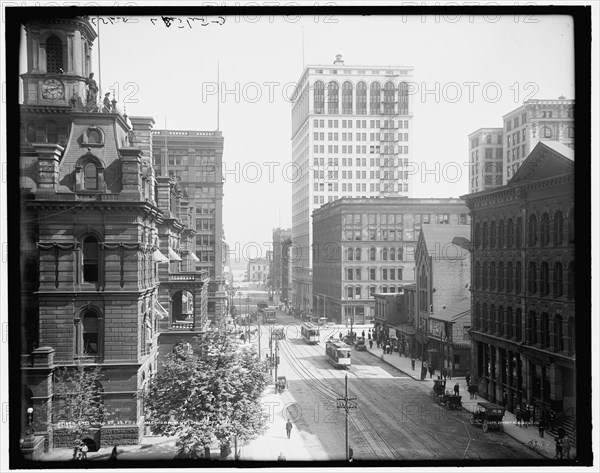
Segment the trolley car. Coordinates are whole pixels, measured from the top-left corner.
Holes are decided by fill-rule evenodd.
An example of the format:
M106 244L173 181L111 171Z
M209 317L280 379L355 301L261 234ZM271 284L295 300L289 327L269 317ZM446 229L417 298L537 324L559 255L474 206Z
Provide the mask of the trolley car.
M320 337L320 333L318 325L310 322L304 322L301 327L301 333L302 337L307 343L311 344L315 344L319 342Z
M264 309L263 316L263 322L266 324L274 324L276 321L276 313L275 308L267 307L269 308Z
M350 368L351 364L351 351L350 347L346 344L342 342L330 340L326 344L326 356L328 361L332 364L337 367Z

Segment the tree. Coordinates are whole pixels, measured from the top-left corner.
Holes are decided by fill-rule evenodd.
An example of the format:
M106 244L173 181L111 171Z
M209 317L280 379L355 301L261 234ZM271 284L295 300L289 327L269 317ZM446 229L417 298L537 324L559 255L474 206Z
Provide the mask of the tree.
M221 445L227 447L232 439L237 436L238 440L247 441L261 434L265 429L267 418L261 407L259 401L268 381L266 370L253 348L241 347L233 334L223 331L211 331L194 338L193 352L178 347L167 357L160 370L149 382L144 396L147 419L154 433L177 437L176 444L182 454L191 455L202 451L216 439Z
M102 390L99 380L100 376L100 369L98 365L93 366L79 365L73 368L63 367L55 371L53 388L54 394L52 408L52 424L54 428L71 430L76 441L81 440L82 436L91 428L100 425L103 421L104 416Z

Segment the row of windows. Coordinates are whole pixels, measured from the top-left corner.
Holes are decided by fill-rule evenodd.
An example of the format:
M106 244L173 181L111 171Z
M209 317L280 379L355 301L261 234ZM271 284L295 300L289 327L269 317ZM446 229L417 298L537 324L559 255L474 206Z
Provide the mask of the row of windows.
M369 141L409 141L409 133L369 133ZM327 137L327 141L339 141L341 134L341 141L353 141L353 136L355 137L355 141L367 141L367 133L348 133L328 132ZM313 137L314 141L325 141L325 132L314 132Z
M403 268L379 268L380 275L379 280L403 280ZM346 268L346 280L355 280L359 281L362 280L362 268ZM377 280L377 268L367 268L368 280Z
M482 141L482 143L489 144L502 144L503 135L502 134L496 135L496 143L493 143L492 136L491 134L487 134L486 136L485 134L485 141ZM475 138L475 139L471 140L471 148L475 148L479 146L480 142L479 137Z
M409 154L409 147L401 145L386 145L382 147L373 145L370 145L367 152L367 145L341 145L341 149L338 145L327 145L327 154L337 154L341 151L342 154L353 154L354 149L356 154L388 154L392 155L397 154ZM325 145L313 145L313 153L320 154L325 154Z
M512 218L507 219L506 226L504 220L499 220L497 225L495 221L485 222L481 225L477 221L474 231L474 248L510 248L523 246L522 235L522 217L517 217L515 226ZM538 217L534 214L530 215L527 228L528 246L534 246L539 245L543 247L549 245L551 240L554 246L560 246L564 244L564 217L562 211L556 211L551 221L548 212L543 213L538 224ZM570 211L568 219L568 243L572 243L574 239L574 212Z
M390 286L384 285L379 287L379 291L377 286L369 286L368 289L369 298L374 298L375 293L402 293L404 287L400 286ZM351 299L362 299L363 288L360 286L346 286L345 291L346 298Z
M408 158L387 157L383 158L370 158L370 167L381 166L394 167L408 166L409 162ZM339 164L339 158L335 157L331 157L327 158L327 165L325 165L325 158L321 157L319 158L315 157L313 160L313 166L330 167L337 167ZM355 162L353 158L341 158L341 162L342 166L353 166L354 161L357 167L367 167L367 158L355 158Z
M399 261L403 260L403 256L404 252L402 247L396 248L385 248L379 249L380 261L393 261L397 260ZM362 248L346 248L346 261L362 261ZM366 249L365 248L369 261L377 261L377 257L378 249L374 248Z
M474 276L473 281L475 289L488 290L502 292L514 292L519 293L523 292L522 267L521 262L517 262L514 266L514 272L512 262L505 263L486 262L481 265L478 261L474 268ZM557 262L551 267L549 263L543 261L539 266L539 271L535 262L530 262L527 268L527 292L531 295L537 294L543 297L551 294L551 288L553 297L562 297L564 293L564 268L562 262ZM575 296L575 270L574 261L567 266L567 297L572 300Z
M370 120L370 128L378 128L393 129L400 128L409 129L408 120ZM353 120L336 120L328 120L328 128L338 128L339 122L341 121L341 128L353 128ZM325 123L324 119L313 119L313 126L316 128L325 128ZM356 120L356 128L367 128L367 120Z
M509 307L481 304L477 302L474 307L475 311L473 319L474 329L518 342L524 342L531 345L537 345L543 348L558 351L564 351L568 344L568 352L573 353L574 321L571 317L565 324L565 318L559 314L551 315L547 313L538 314L534 311L530 311L526 319L525 334L523 332L523 322L521 309Z
M372 82L369 88L370 105L369 113L373 115L383 114L387 115L398 114L404 115L408 114L408 84L402 81L398 86L398 94L396 99L396 86L391 82L387 82L383 87L383 98L381 86L378 82ZM335 81L331 81L326 85L321 81L316 81L314 85L314 114L325 114L325 102L327 102L327 114L340 114L339 102L340 98L339 84ZM347 81L342 84L341 99L342 105L341 114L353 114L353 84ZM356 87L356 114L364 116L367 112L367 83L360 81Z

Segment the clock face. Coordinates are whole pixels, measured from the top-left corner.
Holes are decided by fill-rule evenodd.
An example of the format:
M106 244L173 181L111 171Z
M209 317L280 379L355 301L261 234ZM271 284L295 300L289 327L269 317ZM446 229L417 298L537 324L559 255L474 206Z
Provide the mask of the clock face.
M53 100L61 98L64 94L64 87L63 83L56 79L46 79L42 84L42 94L43 98Z

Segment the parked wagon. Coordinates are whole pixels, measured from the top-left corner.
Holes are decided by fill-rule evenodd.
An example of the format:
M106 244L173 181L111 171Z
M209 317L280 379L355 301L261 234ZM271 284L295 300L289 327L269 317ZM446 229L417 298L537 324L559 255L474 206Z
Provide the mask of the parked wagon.
M505 412L505 408L495 403L483 402L478 402L476 409L470 416L470 423L473 425L482 425L483 432L487 432L490 428L494 429L503 430L502 420Z
M438 403L447 409L460 409L462 406L461 400L462 396L454 394L446 389L446 381L441 379L436 379L434 383L430 393L434 401Z
M359 337L356 342L355 347L356 350L359 351L365 351L366 349L365 339L363 337Z

